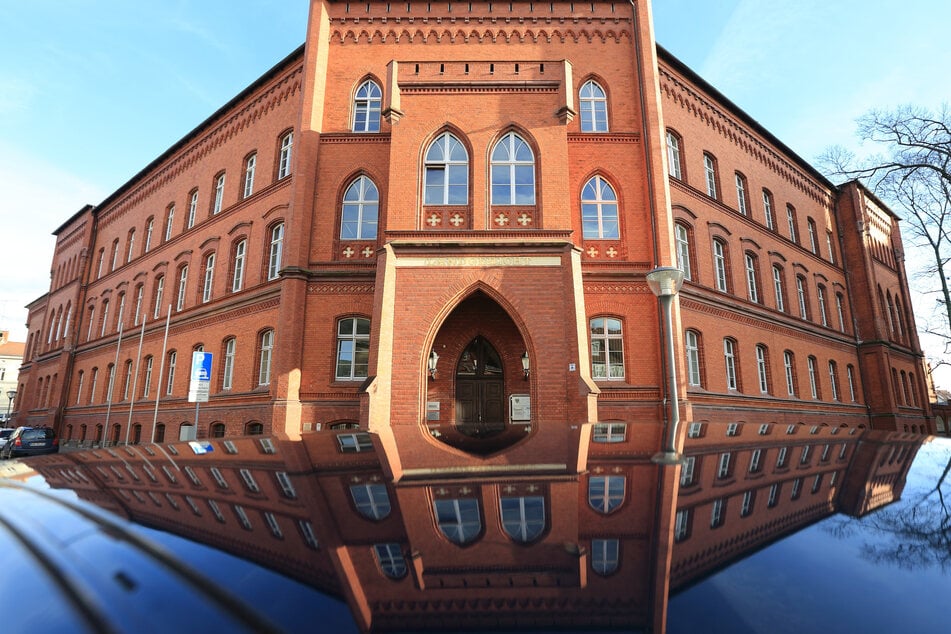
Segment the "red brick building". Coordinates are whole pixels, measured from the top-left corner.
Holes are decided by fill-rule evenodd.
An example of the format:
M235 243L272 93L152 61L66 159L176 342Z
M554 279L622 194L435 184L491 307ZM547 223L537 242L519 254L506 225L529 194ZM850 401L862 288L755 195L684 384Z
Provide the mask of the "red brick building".
M622 441L627 453L647 458L662 446L668 399L661 315L644 277L654 267L679 264L688 275L673 314L681 415L688 422L812 424L926 432L932 430L896 217L857 182L837 187L654 42L649 3L348 3L313 0L305 44L96 206L82 208L57 229L51 288L30 306L29 335L15 411L19 423L55 425L64 442L115 443L270 432L290 438L335 427L358 427L374 433L387 452L386 476L399 480L437 473L577 473L587 468L591 424L598 422L594 442ZM198 406L187 399L194 351L213 354L209 401Z

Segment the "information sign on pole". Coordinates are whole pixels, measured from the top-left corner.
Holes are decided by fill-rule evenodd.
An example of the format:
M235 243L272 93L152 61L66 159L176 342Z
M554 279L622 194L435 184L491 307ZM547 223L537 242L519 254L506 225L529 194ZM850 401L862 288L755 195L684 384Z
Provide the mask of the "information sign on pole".
M196 351L192 355L191 372L188 396L188 402L196 402L194 403L207 402L209 399L211 375L212 369L212 353Z

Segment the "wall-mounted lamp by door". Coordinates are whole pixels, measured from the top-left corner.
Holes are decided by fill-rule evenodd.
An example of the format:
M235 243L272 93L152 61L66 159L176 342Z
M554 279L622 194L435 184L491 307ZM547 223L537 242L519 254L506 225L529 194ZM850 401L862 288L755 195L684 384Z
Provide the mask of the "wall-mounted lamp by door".
M439 356L434 349L432 349L428 359L428 367L429 377L434 380L436 377L437 367Z
M530 373L530 365L529 356L526 350L521 357L521 362L525 380L528 380Z

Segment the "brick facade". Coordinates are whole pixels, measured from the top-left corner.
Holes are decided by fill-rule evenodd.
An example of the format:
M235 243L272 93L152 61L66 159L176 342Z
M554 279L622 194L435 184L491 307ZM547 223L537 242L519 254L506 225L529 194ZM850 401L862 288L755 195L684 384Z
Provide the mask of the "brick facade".
M380 436L393 477L470 468L473 455L482 469L584 470L590 423L625 423L629 448L644 458L659 449L666 418L667 389L659 308L645 281L646 272L689 255L689 273L674 314L681 412L684 421L839 425L932 432L896 217L857 183L835 186L653 41L648 3L393 4L313 1L306 43L97 206L81 209L57 230L50 291L30 306L29 335L15 411L19 423L54 425L65 442L148 441L155 425L169 438L269 432L290 438L338 426L360 426ZM210 401L197 407L187 399L191 355L198 348L215 355ZM461 364L473 344L494 364L469 372ZM530 404L528 420L512 420L513 395ZM433 149L454 141L452 160ZM765 219L764 191L770 201L772 225ZM432 351L439 357L434 377L428 370ZM780 307L772 271L782 283Z

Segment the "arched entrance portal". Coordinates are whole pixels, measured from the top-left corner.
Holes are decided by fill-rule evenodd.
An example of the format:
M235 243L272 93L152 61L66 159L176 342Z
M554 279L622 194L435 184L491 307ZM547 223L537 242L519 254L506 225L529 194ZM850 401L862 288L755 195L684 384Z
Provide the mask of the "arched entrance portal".
M483 336L478 336L469 343L460 356L456 367L455 384L455 411L457 428L465 435L479 437L503 431L505 427L505 395L503 363L496 349Z

